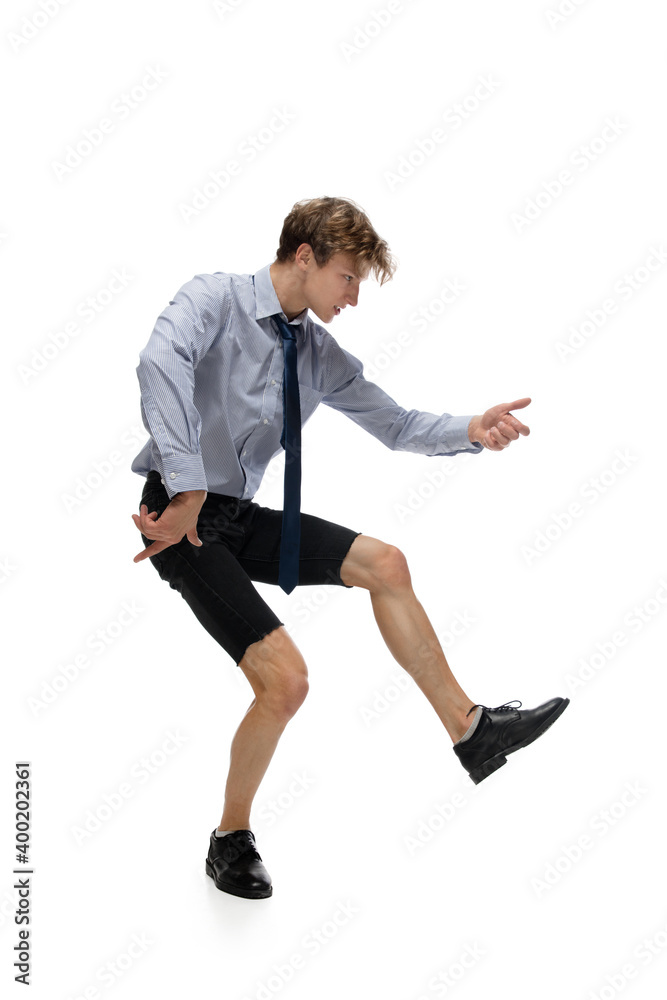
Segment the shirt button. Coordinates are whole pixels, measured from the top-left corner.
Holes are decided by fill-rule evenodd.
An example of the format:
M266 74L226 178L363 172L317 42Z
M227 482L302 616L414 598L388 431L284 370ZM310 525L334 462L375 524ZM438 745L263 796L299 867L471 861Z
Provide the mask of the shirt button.
M269 422L267 418L264 418L263 422L264 424L268 424L268 422Z
M242 453L242 457L246 455L246 451L245 449Z
M271 382L271 385L275 385L276 384L276 380L274 378Z
M177 474L173 472L170 475L170 479L175 479Z
M161 478L161 481L162 485L165 485L165 482L163 478Z

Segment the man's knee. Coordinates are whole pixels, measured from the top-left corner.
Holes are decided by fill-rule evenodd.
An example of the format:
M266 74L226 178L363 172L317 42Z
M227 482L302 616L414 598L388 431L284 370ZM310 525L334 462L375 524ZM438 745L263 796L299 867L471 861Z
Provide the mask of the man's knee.
M410 584L410 574L406 557L398 547L385 543L383 550L379 553L375 569L375 574L382 584L392 589L400 589Z
M253 688L257 701L269 710L271 714L287 719L293 715L304 701L309 689L307 667L299 650L284 628L280 626L269 633L261 639L249 645L239 665L245 672Z
M341 569L341 577L345 583L366 588L370 591L386 589L398 590L411 585L411 579L406 557L398 547L368 536L359 536L353 545Z

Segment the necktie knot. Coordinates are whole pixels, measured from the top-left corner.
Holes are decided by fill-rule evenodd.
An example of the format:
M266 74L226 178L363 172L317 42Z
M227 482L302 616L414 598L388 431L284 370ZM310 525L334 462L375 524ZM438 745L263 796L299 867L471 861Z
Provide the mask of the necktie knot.
M276 321L283 339L288 340L296 341L296 332L294 327L284 321L281 314L275 314L273 317Z

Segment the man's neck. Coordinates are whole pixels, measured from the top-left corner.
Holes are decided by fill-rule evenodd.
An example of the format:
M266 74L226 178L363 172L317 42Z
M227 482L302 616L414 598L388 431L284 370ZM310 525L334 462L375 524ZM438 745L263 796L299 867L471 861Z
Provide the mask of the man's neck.
M270 267L270 276L282 310L290 322L302 312L307 306L302 293L300 277L292 269L289 265L283 265L275 261Z

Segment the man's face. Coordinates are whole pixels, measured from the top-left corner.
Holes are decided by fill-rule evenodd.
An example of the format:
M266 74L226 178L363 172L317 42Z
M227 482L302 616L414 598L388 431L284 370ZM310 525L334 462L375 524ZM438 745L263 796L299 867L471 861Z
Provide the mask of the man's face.
M330 323L346 306L357 306L360 283L368 278L368 268L360 274L357 269L360 265L355 264L354 258L346 254L336 254L322 267L318 267L315 261L311 259L311 266L304 282L302 290L309 309L324 323Z

